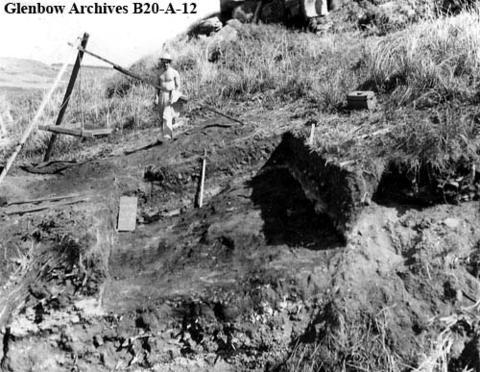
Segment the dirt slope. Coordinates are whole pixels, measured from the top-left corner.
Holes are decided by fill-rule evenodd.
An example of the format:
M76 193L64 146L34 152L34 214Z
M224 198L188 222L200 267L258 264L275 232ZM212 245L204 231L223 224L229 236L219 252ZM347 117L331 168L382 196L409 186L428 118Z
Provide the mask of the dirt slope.
M71 166L56 175L33 175L16 168L2 190L9 200L78 193L91 196L88 201L43 212L4 216L0 227L2 259L0 310L3 345L0 352L3 371L129 370L190 371L300 370L307 365L323 370L408 370L419 365L433 346L439 331L446 330L451 341L450 368L478 367L478 354L469 352L477 340L477 326L469 321L446 323L441 319L474 304L478 294L478 243L480 239L478 202L454 206L442 205L422 210L409 205L371 204L360 210L347 235L341 235L329 216L317 212L294 174L281 149L283 127L291 118L280 113L278 122L263 116L243 127L220 119L206 119L184 129L173 142L156 142L157 130L149 130L100 142L85 153L85 161ZM138 228L134 233L116 233L115 228L119 196L134 195L139 199ZM192 208L204 148L208 148L206 203L202 209ZM20 207L9 206L3 212Z

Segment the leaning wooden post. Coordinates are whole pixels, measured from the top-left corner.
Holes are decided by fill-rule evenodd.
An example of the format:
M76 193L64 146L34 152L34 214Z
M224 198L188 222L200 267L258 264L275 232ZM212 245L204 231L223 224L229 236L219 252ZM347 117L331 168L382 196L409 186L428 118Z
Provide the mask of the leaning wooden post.
M65 94L55 125L58 126L60 125L63 119L65 113L77 78L84 52L80 49L77 54L77 57L74 65L72 71L68 85ZM44 161L49 161L57 135L53 134L50 139L44 158ZM86 47L89 37L89 33L84 33L80 44L82 49Z
M198 208L201 208L203 204L204 185L205 181L206 165L207 151L205 148L204 152L204 156L202 160L202 170L201 174L199 190L197 204Z
M10 157L7 161L3 169L0 174L0 185L5 178L9 170L13 164L16 158L25 144L36 125L42 114L46 106L58 85L60 84L62 77L66 70L68 65L65 63L59 72L52 86L48 92L44 97L41 104L37 110L36 114L32 121L27 127L24 132L20 140L15 147L13 152Z
M256 24L260 23L259 22L261 12L263 5L264 0L260 0L262 1L259 1L255 10L252 22Z

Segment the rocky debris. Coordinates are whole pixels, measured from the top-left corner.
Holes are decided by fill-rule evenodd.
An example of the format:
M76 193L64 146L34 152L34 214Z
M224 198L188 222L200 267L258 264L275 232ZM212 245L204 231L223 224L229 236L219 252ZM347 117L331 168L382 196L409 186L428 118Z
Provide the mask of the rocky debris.
M432 15L433 9L429 8L428 4L413 4L409 1L403 0L399 2L393 1L379 2L375 1L317 0L275 0L263 2L256 0L249 0L245 1L222 1L222 20L224 24L229 19L234 19L244 23L249 23L256 20L256 14L259 20L265 23L280 23L305 29L318 34L322 34L333 29L341 28L340 24L352 22L369 33L382 34L400 29L424 16ZM457 12L459 6L445 0L445 4L441 7L446 12Z
M320 35L325 33L331 29L332 23L331 18L327 15L328 16L324 16L312 17L308 19L308 26L307 26L310 31Z
M240 5L239 5L234 8L233 9L231 13L231 18L239 21L243 23L247 23L251 22L254 16L254 13L257 6L257 1L245 1Z
M209 36L214 33L218 32L224 26L218 17L211 17L200 22L192 27L188 32L188 36L193 37L203 35Z
M443 221L443 224L448 227L453 229L458 227L459 226L461 222L459 219L455 218L448 218Z
M223 43L231 42L237 40L239 32L242 26L240 22L235 19L231 19L233 20L229 20L225 26L211 37L212 43L217 45L221 45ZM215 62L218 58L215 60L210 56L208 61ZM220 50L218 47L213 50Z
M328 15L328 11L337 9L340 5L339 1L333 0L327 2L323 0L310 1L306 0L276 0L268 1L249 0L241 2L227 1L222 2L223 16L225 20L231 18L244 23L248 23L259 20L265 23L281 23L289 25L293 25L306 28L313 32L322 33L329 29L330 23Z
M442 0L444 1L439 1L440 5L438 8L442 13L449 15L454 15L459 13L463 10L468 9L474 9L477 2L476 0Z
M221 16L223 21L225 21L232 18L231 16L234 9L245 2L245 0L221 0L220 3Z
M403 1L399 2L395 1L391 1L379 5L376 7L372 7L367 8L364 14L359 18L358 22L361 28L366 29L373 33L382 34L395 30L401 29L405 27L410 23L416 19L419 15L413 6L408 2Z

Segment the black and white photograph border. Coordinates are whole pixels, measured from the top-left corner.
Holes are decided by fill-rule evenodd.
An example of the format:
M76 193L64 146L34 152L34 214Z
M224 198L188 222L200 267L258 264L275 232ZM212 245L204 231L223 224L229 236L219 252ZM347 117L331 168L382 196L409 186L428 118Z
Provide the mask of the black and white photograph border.
M388 371L480 371L480 175L478 171L480 150L480 9L477 0L249 0L132 2L128 1L2 1L0 12L2 47L0 51L0 340L0 371L263 371L267 372Z

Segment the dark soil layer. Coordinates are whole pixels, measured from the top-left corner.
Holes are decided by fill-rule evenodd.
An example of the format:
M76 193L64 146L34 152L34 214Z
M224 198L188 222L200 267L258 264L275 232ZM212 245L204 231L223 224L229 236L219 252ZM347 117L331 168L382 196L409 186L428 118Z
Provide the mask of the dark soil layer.
M351 231L362 209L373 201L381 205L404 204L419 208L444 203L458 204L463 201L479 200L480 195L480 176L472 162L461 158L444 168L436 168L431 165L421 163L417 168L413 168L404 160L395 158L389 160L385 157L357 160L339 161L335 152L331 154L325 150L320 153L307 144L307 130L296 130L285 134L280 145L273 154L270 163L285 164L296 180L301 184L306 196L314 204L316 212L328 215L339 233L345 236Z
M2 370L12 371L121 370L186 371L303 371L372 370L403 370L421 365L424 355L430 355L440 331L455 348L450 351L452 370L475 366L477 354L467 358L479 335L477 323L468 317L480 290L478 285L480 228L478 202L460 206L444 205L419 210L403 205L378 205L370 200L380 182L382 168L359 170L355 166L326 161L305 144L305 139L291 134L262 136L253 128L196 128L177 136L173 142L161 142L126 151L117 145L112 153L67 168L60 175L26 175L18 170L7 180L7 195L29 199L47 195L88 192L96 196L87 202L62 209L5 218L0 226L4 247L1 306L3 326ZM139 201L138 222L135 232L117 233L114 227L120 195L136 195ZM205 203L202 208L192 208L204 147L208 149ZM452 323L445 323L444 317L452 315Z
M382 161L372 162L370 167L361 168L346 165L336 162L329 162L326 158L319 155L306 144L304 136L286 133L281 144L277 149L271 161L285 162L293 176L301 184L306 196L314 205L317 213L323 213L329 216L337 230L345 236L351 230L363 207L370 203L372 197L376 191L383 171Z

